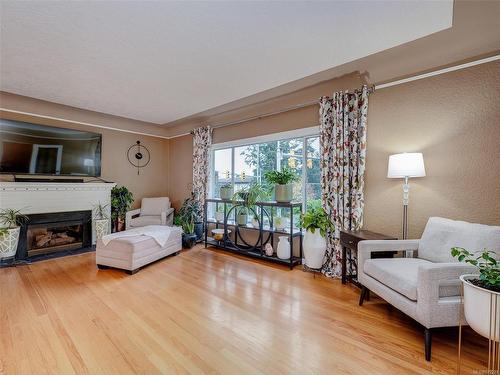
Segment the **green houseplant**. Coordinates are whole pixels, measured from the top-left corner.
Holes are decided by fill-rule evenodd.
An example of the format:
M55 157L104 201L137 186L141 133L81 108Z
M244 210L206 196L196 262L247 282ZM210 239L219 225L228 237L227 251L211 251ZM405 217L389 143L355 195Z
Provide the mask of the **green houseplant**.
M131 206L134 201L133 194L124 186L119 187L115 186L111 191L111 217L113 222L114 232L123 230L125 217L127 212Z
M237 191L233 196L233 204L238 206L236 209L236 220L239 225L246 225L248 221L248 214L251 210L255 211L255 205L257 201L263 199L267 196L268 192L266 188L260 184L253 182L253 183Z
M290 168L285 167L278 171L274 170L265 172L265 178L269 184L274 184L275 198L277 202L288 202L292 201L293 197L293 186L292 184L300 179L298 175L294 173Z
M305 264L308 268L319 269L323 266L324 258L327 249L326 236L328 230L332 230L334 226L325 211L322 207L316 207L307 210L301 217L300 222L301 227L306 230L304 237L303 247Z
M195 232L195 226L194 219L191 217L183 217L181 220L181 226L183 231L182 238L182 244L184 248L192 248L195 244L197 240L197 236Z
M101 239L105 235L109 234L109 219L108 215L107 210L108 205L102 205L99 201L93 208L93 217L94 225L95 229L96 239Z
M202 208L200 202L192 196L185 199L180 209L178 214L183 222L186 221L192 221L194 224L194 231L196 234L198 240L202 238L203 234L203 227Z
M460 247L452 247L451 252L452 256L457 258L459 262L464 262L476 267L478 274L468 274L460 276L463 285L464 307L464 312L465 318L470 327L483 336L490 339L492 335L498 339L500 332L500 313L499 309L494 308L495 315L490 315L492 312L491 303L500 297L500 267L498 261L498 254L494 252L486 250L476 252L472 252Z
M10 208L0 209L0 259L13 257L16 255L20 231L20 226L28 220L27 216L21 213L21 210L18 210Z
M233 187L231 183L224 183L220 188L220 198L226 200L230 200L233 194Z

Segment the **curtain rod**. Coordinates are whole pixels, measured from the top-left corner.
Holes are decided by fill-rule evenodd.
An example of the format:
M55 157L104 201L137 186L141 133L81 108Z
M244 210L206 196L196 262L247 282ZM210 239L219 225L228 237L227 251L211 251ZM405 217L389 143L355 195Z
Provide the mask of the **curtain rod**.
M440 69L434 71L413 76L407 78L380 84L376 84L370 87L370 94L378 90L413 81L438 75L462 69L473 66L498 60L500 59L500 55L493 56L446 68ZM212 125L212 128L217 128L231 125L235 125L246 122L256 120L307 107L319 104L317 100L314 100L284 108L283 109L254 116L235 121L230 121Z

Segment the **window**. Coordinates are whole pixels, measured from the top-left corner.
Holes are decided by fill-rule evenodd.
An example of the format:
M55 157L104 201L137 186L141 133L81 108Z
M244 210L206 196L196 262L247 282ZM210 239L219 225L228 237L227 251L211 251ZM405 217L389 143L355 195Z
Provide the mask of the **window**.
M225 183L233 183L235 192L254 182L265 183L265 172L271 170L279 170L285 166L293 170L300 178L298 182L294 183L294 200L303 202L307 207L321 205L319 154L319 136L310 134L305 136L284 138L279 140L262 141L248 144L231 144L226 147L217 144L212 152L212 197L219 197L219 188Z

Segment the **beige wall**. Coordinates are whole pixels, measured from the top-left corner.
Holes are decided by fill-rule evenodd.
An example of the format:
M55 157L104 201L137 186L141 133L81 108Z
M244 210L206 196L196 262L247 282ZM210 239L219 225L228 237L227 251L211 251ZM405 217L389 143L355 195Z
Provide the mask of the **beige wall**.
M420 235L428 217L434 215L500 225L500 73L500 62L494 62L377 91L369 99L366 187L365 228L400 236L401 208L401 181L386 179L388 154L406 151L419 151L424 153L428 177L411 180L410 215L410 235L415 238ZM318 108L314 106L214 130L214 143L250 137L314 125L318 123ZM191 180L192 147L191 135L170 139L170 194L174 202L180 202L189 193L187 187ZM338 80L332 80L296 93L294 99L303 95L303 102L322 95L330 95L334 90L358 87L364 81L358 73Z
M101 133L103 145L102 152L102 178L126 186L133 192L135 200L134 207L138 206L142 197L168 195L169 141L166 139L76 124L64 121L53 120L32 116L18 114L6 111L0 111L0 117L13 120L23 121L92 132ZM149 130L146 123L90 112L85 117L86 111L10 94L0 93L0 106L4 108L56 117L61 117L71 120L89 122L109 126L122 126L129 130ZM140 175L137 175L137 170L127 161L126 152L130 146L138 140L150 150L151 156L151 163L145 168L141 169ZM0 181L12 181L12 175L0 175Z

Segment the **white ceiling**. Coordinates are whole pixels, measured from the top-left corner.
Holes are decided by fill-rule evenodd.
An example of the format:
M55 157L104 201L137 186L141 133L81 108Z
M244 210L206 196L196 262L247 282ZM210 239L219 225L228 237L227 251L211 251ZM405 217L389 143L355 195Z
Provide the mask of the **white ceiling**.
M137 1L123 2L105 1L97 2L0 1L0 90L91 110L162 124L200 112L298 79L424 36L452 26L453 0L441 1L249 2L153 2Z

